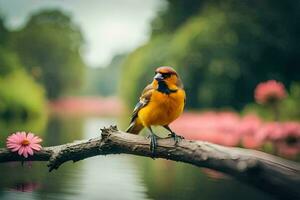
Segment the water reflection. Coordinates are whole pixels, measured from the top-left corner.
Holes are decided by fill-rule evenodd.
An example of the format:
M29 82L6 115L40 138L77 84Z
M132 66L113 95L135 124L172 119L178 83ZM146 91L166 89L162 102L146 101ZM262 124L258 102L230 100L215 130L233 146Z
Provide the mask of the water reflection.
M83 129L83 123L84 123L83 119L79 118L72 118L71 120L67 118L62 118L54 117L49 120L47 130L44 138L42 139L44 140L43 144L44 146L48 146L57 145L82 139L84 134Z
M40 187L40 184L39 183L29 182L25 183L27 182L23 182L21 183L17 183L12 189L12 191L27 192L32 192L36 190Z
M100 156L87 159L77 163L65 163L59 170L48 173L45 162L33 162L31 168L26 165L23 168L20 163L12 163L0 164L0 199L8 200L15 199L107 199L201 199L205 200L224 199L258 199L271 200L272 198L265 194L257 190L244 185L230 178L226 178L216 179L209 175L204 174L201 169L185 164L158 159L154 160L148 158L138 157L127 155L112 155L108 156ZM117 123L116 118L52 118L49 122L46 130L44 134L44 141L43 145L55 145L85 138L91 138L99 135L101 127Z
M1 177L0 182L0 199L10 200L15 199L97 199L147 199L146 194L146 189L142 181L136 166L132 161L131 157L122 155L116 155L107 157L98 157L90 158L84 161L76 163L66 163L58 170L48 174L45 162L33 162L31 168L26 165L22 167L20 162L0 164ZM44 145L55 145L85 138L96 137L100 132L99 127L108 126L113 123L116 124L115 120L107 118L103 119L95 118L84 119L76 118L71 120L63 118L54 118L49 121L47 130L44 139ZM36 187L28 187L30 186L38 186Z
M231 178L221 179L214 179L202 172L202 169L187 164L177 163L170 161L158 159L153 161L145 158L138 158L136 161L139 168L143 173L143 180L144 180L148 190L147 194L152 199L191 199L214 200L224 199L227 200L237 199L250 200L256 199L257 200L261 199L268 200L273 198L257 190L240 183Z

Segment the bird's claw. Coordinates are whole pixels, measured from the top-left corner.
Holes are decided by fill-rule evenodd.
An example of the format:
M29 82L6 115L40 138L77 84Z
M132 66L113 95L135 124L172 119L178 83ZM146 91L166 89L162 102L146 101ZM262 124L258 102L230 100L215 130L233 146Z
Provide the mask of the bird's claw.
M173 132L168 135L168 136L174 139L175 143L176 146L180 140L181 142L181 140L185 138L184 137L176 134Z
M150 134L146 137L149 139L150 139L150 150L153 155L155 154L155 152L157 145L157 140L159 137L154 134Z

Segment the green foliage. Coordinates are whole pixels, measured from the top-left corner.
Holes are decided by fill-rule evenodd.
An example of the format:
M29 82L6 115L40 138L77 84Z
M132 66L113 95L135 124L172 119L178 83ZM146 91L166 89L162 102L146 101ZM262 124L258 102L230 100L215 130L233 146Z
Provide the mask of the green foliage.
M15 120L23 120L41 117L45 112L44 108L45 104L44 90L41 86L37 84L29 74L25 72L16 55L4 48L0 48L0 118L8 120L14 119Z
M8 36L8 32L9 33L4 24L4 21L0 13L0 45L1 45L5 44Z
M300 108L300 85L299 81L298 83L295 82L294 84L293 82L290 88L290 94L288 98L283 101L283 104L281 110L281 115L283 119L290 119L299 120L300 118L300 109L297 108Z
M167 0L166 2L166 6L167 10L163 9L159 12L157 17L152 21L152 34L155 35L163 34L168 33L172 33L172 31L174 31L181 25L190 17L196 14L201 8L205 1L193 0L184 1L182 0Z
M43 11L36 14L32 15L25 27L12 35L10 45L12 49L16 51L20 58L22 64L26 67L27 71L31 74L40 82L45 86L49 98L56 98L64 92L73 90L79 87L82 81L84 69L85 66L80 55L80 49L83 44L83 39L79 28L71 21L70 17L59 11L53 10Z
M169 54L168 47L168 43L170 40L168 35L163 35L155 38L149 43L139 48L131 54L129 56L125 61L123 67L119 90L121 94L127 102L128 104L132 105L136 103L141 92L147 83L151 82L154 74L154 70L156 66L165 65L171 64L165 61Z
M132 104L136 101L142 87L150 82L155 67L163 65L171 65L175 67L182 77L187 93L187 104L189 108L219 107L229 106L239 109L253 100L253 90L258 83L269 79L275 79L281 81L289 88L292 82L297 80L300 73L300 67L296 67L300 64L299 33L300 29L299 22L293 19L299 18L299 11L300 3L290 0L279 3L266 0L259 3L228 0L224 1L202 1L191 6L179 7L184 1L169 1L169 7L153 21L161 21L166 27L154 32L154 25L152 39L145 45L129 55L124 65L123 80L120 85L125 88L121 93L124 98ZM177 22L168 23L173 20Z
M21 66L16 55L13 53L7 50L8 49L1 48L1 45L0 48L0 77L3 76L4 76L16 70L21 68Z
M19 69L3 77L0 77L0 117L8 120L13 119L22 119L24 120L32 118L37 118L42 116L45 112L45 103L44 92L43 88L39 85L37 85L35 81L23 70Z
M6 29L0 16L0 88L0 123L1 131L6 132L13 132L17 128L21 128L24 130L29 128L28 124L31 124L33 130L40 130L45 124L46 119L45 118L46 114L45 107L46 100L45 99L44 90L41 85L37 84L31 76L25 71L23 66L20 63L18 56L10 49L8 49L8 44L11 33ZM32 126L32 120L35 120L38 119L35 126ZM21 126L12 126L16 124Z
M44 115L44 114L37 118L25 119L27 120L17 118L11 119L4 119L0 116L0 142L0 146L5 146L6 138L12 133L14 133L18 131L32 132L38 135L43 138L43 135L45 130L47 126L48 117L48 115Z
M174 36L171 45L172 52L171 59L174 60L175 65L180 67L179 73L182 74L184 82L186 86L188 96L187 100L187 104L192 107L218 107L228 105L233 94L232 86L230 83L236 79L240 72L239 67L229 50L233 49L236 43L236 35L232 32L228 26L225 13L214 9L207 9L206 12L196 17L189 20L183 27L179 28L177 32Z

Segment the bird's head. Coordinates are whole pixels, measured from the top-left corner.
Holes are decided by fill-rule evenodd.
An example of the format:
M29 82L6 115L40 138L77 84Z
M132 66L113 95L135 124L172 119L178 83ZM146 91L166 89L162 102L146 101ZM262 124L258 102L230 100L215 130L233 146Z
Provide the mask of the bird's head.
M159 82L165 82L169 88L176 87L182 87L182 84L180 78L178 74L172 67L166 66L161 66L163 67L158 67L155 71L155 73L154 80L153 80L155 84L159 84Z

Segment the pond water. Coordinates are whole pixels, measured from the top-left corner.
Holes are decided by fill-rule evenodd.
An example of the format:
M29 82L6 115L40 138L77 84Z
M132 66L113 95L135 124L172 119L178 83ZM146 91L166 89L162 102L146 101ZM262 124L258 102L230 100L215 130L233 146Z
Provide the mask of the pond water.
M213 171L202 169L186 164L159 159L153 160L154 159L140 157L129 155L110 155L108 156L99 156L91 158L75 163L66 163L57 170L50 173L47 171L46 162L37 162L25 163L22 167L19 162L0 164L0 200L53 199L57 199L61 200L68 199L126 199L130 200L139 199L190 199L213 200L219 199L226 200L239 199L248 200L259 199L270 200L274 198L258 190L243 184L229 177L217 173ZM60 144L76 140L95 137L100 134L99 128L113 124L117 124L116 118L98 118L80 118L76 119L58 118L50 119L46 129L43 133L44 142L44 146ZM1 138L6 138L2 134Z

